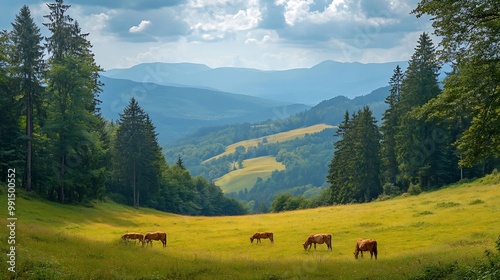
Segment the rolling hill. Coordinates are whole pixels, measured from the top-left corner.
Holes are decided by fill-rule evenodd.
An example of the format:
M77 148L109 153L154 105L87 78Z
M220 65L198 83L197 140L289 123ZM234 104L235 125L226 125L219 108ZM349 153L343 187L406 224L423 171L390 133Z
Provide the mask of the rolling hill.
M261 97L274 100L313 105L336 96L342 95L352 98L369 93L375 89L386 86L396 66L400 65L404 71L407 65L406 61L383 63L344 63L333 61L324 61L310 68L293 69L278 71L264 71L255 69L226 67L216 68L211 68L205 65L185 63L148 63L136 65L127 69L109 69L101 75L113 78L126 79L138 82L144 82L165 85L181 85L193 87L209 88L229 92Z
M335 126L324 124L319 124L310 126L277 133L264 136L257 138L250 139L236 142L231 144L226 147L224 152L208 159L202 162L205 163L211 160L219 158L223 156L232 154L236 152L236 147L243 147L246 149L253 147L257 147L260 143L264 145L287 141L304 137L305 135L319 132L327 128L334 128Z
M284 170L286 167L281 163L276 161L275 157L269 156L264 156L262 157L258 157L245 160L242 162L243 168L238 168L236 163L232 164L236 169L228 173L221 177L214 180L215 184L220 187L222 191L226 193L237 192L245 189L251 189L259 177L264 180L271 176L272 171L279 170Z
M404 279L422 274L431 267L463 267L465 271L479 267L468 267L483 259L485 249L493 250L494 242L498 236L498 218L500 214L499 175L490 175L470 183L458 184L433 192L370 203L328 207L272 214L229 217L193 217L170 214L142 208L136 209L110 202L95 202L89 207L65 205L41 200L18 191L16 201L16 279L319 279ZM151 248L119 242L121 235L127 232L147 232L157 230L165 231L168 235L166 249L156 241ZM379 257L377 261L367 258L355 260L352 254L355 242L360 237L377 239L379 246ZM305 251L301 246L308 234L323 232L333 234L333 251L327 251L323 244L315 250ZM263 239L261 244L251 244L248 239L255 231L274 231L274 245ZM6 252L12 250L6 242L1 242L3 279L11 277L7 270ZM7 200L7 190L2 186L0 195L2 202ZM9 233L5 228L0 233L0 239L6 241ZM2 212L1 218L6 220L6 212Z

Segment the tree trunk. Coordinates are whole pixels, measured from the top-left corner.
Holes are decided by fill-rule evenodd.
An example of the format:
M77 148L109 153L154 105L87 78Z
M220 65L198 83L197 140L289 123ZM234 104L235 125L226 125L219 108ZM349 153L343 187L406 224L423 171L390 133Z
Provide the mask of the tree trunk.
M32 132L33 126L32 109L32 105L31 94L28 94L27 111L26 127L27 143L26 167L25 170L25 187L27 191L30 191L32 186Z

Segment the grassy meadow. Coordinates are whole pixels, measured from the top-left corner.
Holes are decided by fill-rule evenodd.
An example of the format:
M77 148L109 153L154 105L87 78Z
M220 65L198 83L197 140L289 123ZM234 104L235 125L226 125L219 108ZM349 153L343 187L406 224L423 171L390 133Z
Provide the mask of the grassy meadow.
M315 133L320 132L325 129L336 127L331 125L323 124L318 124L311 126L278 133L257 138L241 141L230 145L226 147L225 152L208 159L204 161L206 162L221 157L225 155L229 155L236 152L236 148L240 146L247 148L257 146L261 143L263 143L263 139L266 138L268 144L273 143L281 142L297 138L303 137L307 134L311 134Z
M243 161L243 168L232 171L215 180L215 183L226 193L233 192L237 192L246 188L251 189L259 177L264 180L271 176L271 173L276 170L284 170L285 166L281 163L276 161L275 157L269 156L265 156L249 159Z
M175 215L142 208L136 209L110 202L97 202L91 207L65 205L44 201L19 193L16 202L17 227L16 232L16 275L7 272L6 254L8 250L6 226L1 227L1 274L4 279L139 279L403 279L419 273L428 265L457 261L461 265L467 265L483 257L484 250L494 248L494 241L500 234L500 175L486 177L471 183L457 184L438 191L372 203L327 207L271 214L228 217L196 217ZM167 248L163 248L156 240L152 248L120 242L120 236L127 232L146 232L158 230L167 232ZM377 261L367 258L355 260L352 254L356 240L360 237L378 239L380 257ZM328 251L324 244L305 252L302 245L309 233L332 233L332 251ZM274 231L275 244L263 239L262 244L250 243L249 238L255 231ZM6 191L3 187L1 201L6 205ZM2 210L0 218L6 223L6 210Z

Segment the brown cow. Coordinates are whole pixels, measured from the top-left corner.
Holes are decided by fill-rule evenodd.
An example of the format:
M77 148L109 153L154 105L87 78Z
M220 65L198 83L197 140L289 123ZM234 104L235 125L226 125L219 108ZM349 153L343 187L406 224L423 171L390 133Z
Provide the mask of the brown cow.
M160 241L163 243L163 247L166 247L167 240L167 236L165 232L162 232L158 231L156 232L151 232L147 233L144 237L144 241L146 244L151 243L151 248L152 246L152 241L155 240Z
M326 243L328 250L332 250L331 239L332 239L332 235L330 234L310 234L303 245L304 249L306 250L311 248L312 244L314 244L314 248L316 249L316 243L321 244ZM309 247L309 248L306 247L310 246Z
M136 239L140 242L143 243L144 235L139 233L127 233L122 236L122 240L125 241L131 239L133 239L135 245Z
M375 260L377 260L378 249L377 248L377 241L373 239L360 239L362 238L358 239L354 253L355 259L358 259L359 252L361 252L361 256L363 257L363 251L369 251L372 259L374 254Z
M257 232L251 237L250 238L251 243L253 243L253 240L256 239L257 239L257 243L261 242L261 238L264 239L270 238L271 243L274 243L273 234L272 232Z

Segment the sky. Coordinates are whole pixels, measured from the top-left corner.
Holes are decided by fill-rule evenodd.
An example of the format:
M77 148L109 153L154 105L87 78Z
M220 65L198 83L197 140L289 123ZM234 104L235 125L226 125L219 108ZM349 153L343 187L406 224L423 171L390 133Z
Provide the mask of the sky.
M71 7L67 13L78 22L84 33L91 33L88 37L92 44L96 62L104 69L125 68L141 63L152 62L187 62L204 64L211 67L240 67L267 70L279 70L311 67L325 60L345 62L377 63L409 60L414 51L419 35L423 32L433 33L429 18L418 18L409 12L418 5L419 0L141 0L108 1L104 0L65 0ZM48 21L42 17L50 12L45 3L55 3L51 1L27 0L22 1L0 0L0 29L11 30L11 25L23 4L28 6L43 35L48 35L43 23Z

